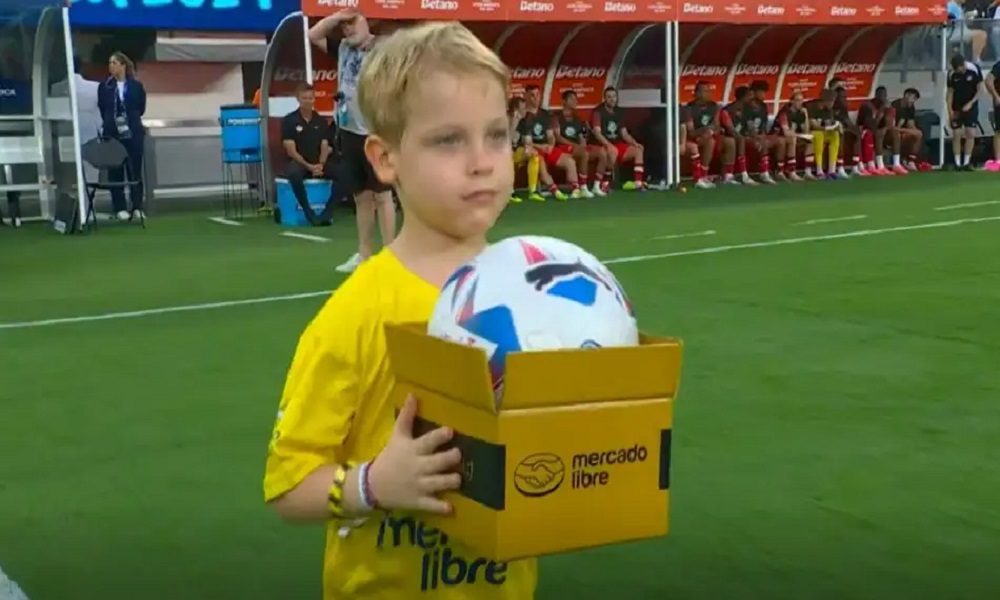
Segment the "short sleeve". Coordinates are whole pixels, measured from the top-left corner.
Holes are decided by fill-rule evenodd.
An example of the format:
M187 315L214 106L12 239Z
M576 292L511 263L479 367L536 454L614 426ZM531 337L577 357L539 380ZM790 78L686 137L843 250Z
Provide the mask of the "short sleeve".
M282 141L294 141L296 136L295 123L292 119L287 116L281 120L281 129Z
M949 74L947 78L947 88L952 89L954 88L954 80L953 73L949 73Z
M268 449L264 481L264 501L270 501L294 489L312 472L321 466L342 461L342 453L360 397L357 343L360 320L356 310L336 310L347 303L339 302L336 293L301 336L287 376L271 441Z

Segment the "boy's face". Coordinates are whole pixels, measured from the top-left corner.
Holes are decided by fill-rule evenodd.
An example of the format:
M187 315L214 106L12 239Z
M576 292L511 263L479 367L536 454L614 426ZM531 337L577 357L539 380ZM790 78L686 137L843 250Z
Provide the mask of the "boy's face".
M494 79L486 75L458 75L438 72L422 79L409 98L406 107L409 112L404 133L398 147L386 149L381 158L376 156L372 162L382 181L394 181L400 190L400 198L407 218L415 218L431 229L457 239L481 237L490 229L504 208L512 192L514 177L507 113L506 90Z

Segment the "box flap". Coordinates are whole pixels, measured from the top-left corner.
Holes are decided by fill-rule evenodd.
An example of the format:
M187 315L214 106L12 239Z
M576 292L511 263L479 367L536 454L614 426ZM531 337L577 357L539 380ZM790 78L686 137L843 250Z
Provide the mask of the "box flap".
M385 324L386 342L393 372L398 382L404 382L435 391L454 400L478 409L496 412L496 407L486 354L482 349L461 345L427 335L427 323Z
M643 334L637 347L585 349L512 353L507 356L504 392L502 402L502 409L520 409L633 399L674 398L679 385L683 348L682 342L677 339L656 337Z

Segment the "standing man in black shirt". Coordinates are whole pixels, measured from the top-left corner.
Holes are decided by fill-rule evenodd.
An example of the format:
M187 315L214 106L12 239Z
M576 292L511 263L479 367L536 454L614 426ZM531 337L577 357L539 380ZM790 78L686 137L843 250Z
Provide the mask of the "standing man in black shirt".
M315 94L312 85L302 83L297 90L297 98L300 104L299 109L283 117L281 125L283 146L290 160L284 173L307 220L314 226L323 226L330 225L332 208L334 203L334 193L327 201L323 211L318 215L314 212L307 199L304 180L308 178L333 179L333 170L329 162L331 151L329 140L329 127L325 119L314 110Z
M957 170L968 171L974 170L970 162L975 142L978 125L978 105L977 100L984 87L984 80L982 72L976 64L966 61L963 55L957 54L951 58L952 71L948 74L947 85L947 104L951 120L953 159Z

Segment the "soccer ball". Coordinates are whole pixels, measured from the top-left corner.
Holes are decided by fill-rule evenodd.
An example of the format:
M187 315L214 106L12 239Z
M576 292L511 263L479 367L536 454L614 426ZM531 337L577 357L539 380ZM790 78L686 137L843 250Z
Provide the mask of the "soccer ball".
M445 283L428 325L429 335L484 349L487 354L496 400L501 398L507 352L512 352L638 345L638 332L631 305L616 278L597 258L573 244L554 238L535 236L520 236L506 239L490 246L475 259L459 268Z

